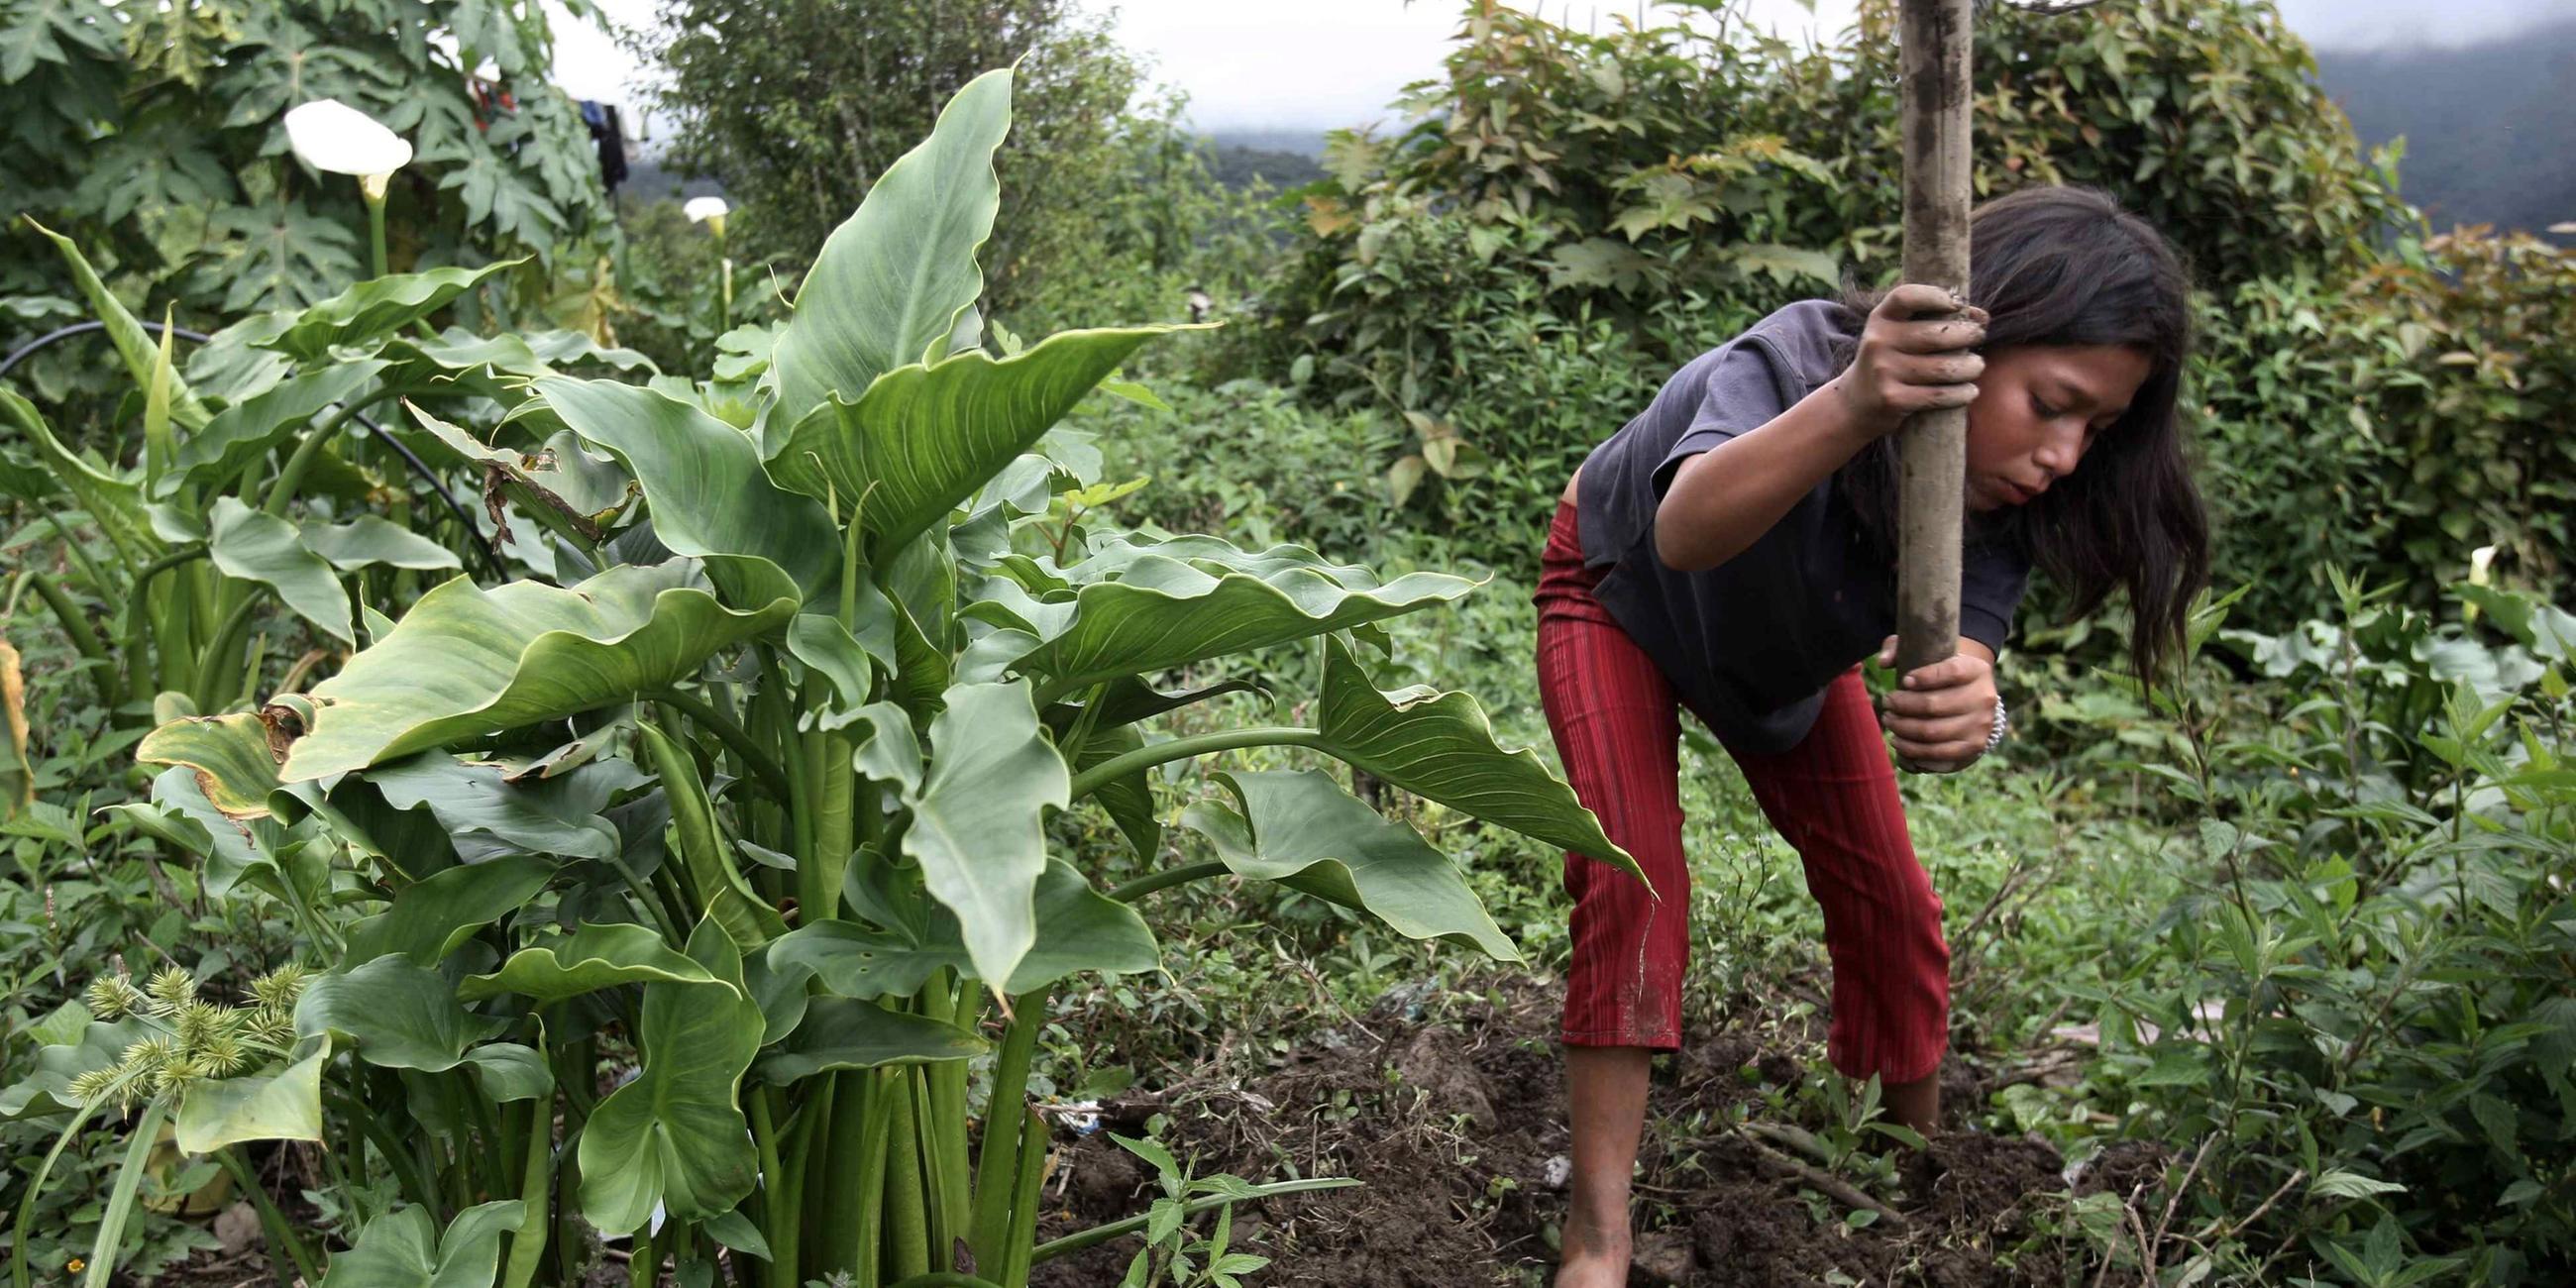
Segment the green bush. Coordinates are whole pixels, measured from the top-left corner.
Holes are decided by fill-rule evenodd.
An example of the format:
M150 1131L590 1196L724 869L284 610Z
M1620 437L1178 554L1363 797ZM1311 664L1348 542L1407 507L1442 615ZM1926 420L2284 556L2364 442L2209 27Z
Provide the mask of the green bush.
M2541 1283L2576 1254L2575 1004L2566 996L2566 962L2575 950L2576 774L2570 771L2570 671L2576 618L2527 596L2470 584L2454 621L2362 593L2336 576L2339 615L2275 637L2230 630L2223 638L2273 684L2153 695L2169 749L2142 764L2198 823L2160 856L2183 891L2153 923L2142 953L2110 987L2071 990L2099 1005L2104 1049L2080 1094L2127 1108L2115 1134L2164 1140L2177 1151L2165 1224L2105 1244L2114 1264L2137 1266L2143 1244L2167 1267L2195 1266L2214 1282L2279 1282L2292 1275L2378 1286L2420 1282ZM2049 1095L2026 1089L2009 1098L2027 1126L2055 1121ZM2200 618L2199 639L2217 635L2224 607Z
M2333 601L2318 568L2341 566L2370 581L2402 583L2407 602L2427 607L2467 547L2495 545L2501 574L2557 599L2571 590L2571 541L2576 534L2576 441L2566 432L2576 408L2576 360L2562 338L2576 333L2576 260L2535 239L2470 232L2426 240L2336 286L2307 275L2251 281L2206 307L2192 396L2211 469L2205 474L2221 523L2217 579L2248 588L2247 609L2261 619L2281 621Z
M1847 38L1810 53L1767 39L1651 23L1587 35L1520 12L1473 7L1442 74L1404 101L1420 118L1394 139L1339 134L1327 155L1328 179L1301 191L1306 221L1294 261L1272 286L1272 370L1307 357L1325 397L1417 416L1416 472L1474 478L1442 469L1450 436L1504 465L1494 473L1524 497L1562 486L1565 463L1619 426L1680 363L1782 303L1885 277L1896 265L1900 208L1892 6L1873 0ZM2036 181L2100 185L2171 232L2214 286L2302 267L2334 279L2369 261L2373 238L2410 218L2383 172L2363 159L2343 116L2314 84L2314 64L2268 3L2239 0L2150 0L2057 20L1990 8L1977 33L1976 172L1984 196ZM1566 334L1583 335L1578 354L1535 382L1518 378Z
M670 73L664 104L680 118L674 165L721 179L733 204L735 253L747 264L774 263L792 278L898 155L932 127L940 103L987 67L1018 64L1023 121L998 160L1007 185L986 258L991 280L983 309L1023 331L1042 333L1078 317L1176 318L1197 272L1202 238L1235 202L1216 184L1195 141L1180 128L1180 101L1152 96L1144 67L1114 40L1104 19L1083 14L1070 0L805 0L751 7L705 0L665 0L641 47Z
M1338 559L1373 560L1384 554L1381 542L1401 528L1375 465L1400 439L1386 418L1368 410L1337 413L1310 408L1285 389L1245 380L1206 389L1184 382L1158 382L1153 388L1163 407L1094 397L1066 424L1096 438L1104 458L1103 477L1115 481L1149 479L1149 485L1116 503L1122 518L1175 531L1221 531L1256 547L1291 541Z

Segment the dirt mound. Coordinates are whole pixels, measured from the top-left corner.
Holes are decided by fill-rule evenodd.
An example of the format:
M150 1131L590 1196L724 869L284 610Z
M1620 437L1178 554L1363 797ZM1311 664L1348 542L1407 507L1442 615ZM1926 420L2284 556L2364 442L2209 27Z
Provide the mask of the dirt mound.
M1426 1288L1544 1283L1552 1270L1567 1145L1553 997L1536 985L1517 985L1437 1026L1385 1006L1364 1018L1364 1033L1331 1048L1305 1051L1273 1072L1239 1085L1186 1085L1107 1107L1106 1127L1132 1135L1158 1112L1167 1118L1166 1139L1202 1173L1228 1172L1257 1181L1316 1176L1356 1176L1362 1186L1264 1201L1237 1212L1234 1243L1275 1257L1262 1282ZM1764 1097L1803 1075L1800 1061L1751 1033L1695 1034L1684 1055L1659 1071L1637 1187L1641 1232L1633 1284L1766 1285L1838 1282L1994 1285L2061 1282L2065 1249L2042 1233L2067 1190L2059 1155L2043 1142L1980 1135L1959 1125L1902 1162L1895 1186L1878 1192L1897 1215L1854 1229L1848 1206L1797 1177L1788 1150L1752 1141L1728 1124L1767 1117ZM1103 1135L1067 1144L1042 1238L1137 1214L1152 1200L1152 1176ZM1131 1237L1041 1266L1033 1282L1046 1288L1115 1285L1138 1245ZM1977 1075L1963 1066L1943 1071L1954 1113L1976 1103ZM2152 1158L2104 1159L2104 1172L2152 1175Z

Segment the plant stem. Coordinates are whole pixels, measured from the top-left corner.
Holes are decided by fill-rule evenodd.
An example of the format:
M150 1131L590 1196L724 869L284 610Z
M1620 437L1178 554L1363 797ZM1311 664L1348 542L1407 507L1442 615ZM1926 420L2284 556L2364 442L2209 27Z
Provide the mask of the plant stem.
M777 1267L784 1264L792 1267L795 1252L792 1246L782 1250L780 1235L788 1232L791 1240L796 1222L778 1220L783 1207L792 1210L783 1200L781 1189L786 1184L786 1174L781 1167L773 1106L776 1088L746 1089L745 1096L763 1178L767 1188L762 1189L759 1210L764 1241L768 1243L771 1253L769 1278L775 1281Z
M216 631L207 652L201 657L190 691L201 715L216 715L228 704L233 693L225 683L230 667L227 655L239 652L258 602L255 595L245 593L234 603Z
M1001 1280L1002 1288L1025 1288L1031 1267L1037 1213L1048 1154L1048 1134L1043 1120L1034 1109L1025 1109L1018 1171L1013 1189L1010 1227Z
M865 1088L861 1106L851 1106L860 1121L859 1172L855 1228L856 1248L851 1264L855 1288L877 1288L883 1281L880 1272L885 1219L885 1180L888 1158L888 1096L871 1072L855 1071L841 1075L849 1084Z
M389 274L386 229L386 196L371 184L362 183L362 195L368 210L371 248L371 263L374 276L380 278Z
M292 1262L297 1274L305 1284L319 1284L321 1272L253 1171L234 1149L224 1148L216 1152L215 1157L253 1204L273 1254L283 1252ZM278 1277L281 1283L290 1280L280 1266Z
M872 1227L875 1193L867 1176L871 1146L870 1083L864 1071L845 1070L829 1075L805 1113L818 1119L812 1134L819 1138L808 1170L809 1186L819 1176L820 1184L803 1218L818 1233L812 1256L817 1273L857 1272L866 1235L862 1227Z
M730 320L734 294L733 279L734 266L729 256L720 255L720 289L719 336L731 329Z
M1107 897L1113 900L1131 903L1147 895L1168 887L1204 877L1224 874L1231 870L1220 860L1202 860L1142 876L1120 885L1107 892Z
M61 541L70 559L79 566L100 597L104 599L110 594L112 587L99 567L75 538L55 509L45 509L44 516Z
M855 844L858 780L852 767L853 743L846 731L826 731L821 736L819 760L813 771L819 779L819 790L812 799L815 815L812 852L798 857L800 923L810 925L838 916L851 852Z
M1125 775L1173 761L1240 748L1269 745L1319 747L1323 738L1318 730L1289 726L1262 726L1190 736L1148 745L1100 762L1072 777L1070 797L1076 800Z
M881 1072L879 1092L891 1105L886 1121L885 1216L889 1238L889 1276L907 1278L930 1272L929 1235L923 1188L923 1166L914 1096L915 1069L905 1065Z
M82 658L95 664L91 677L104 707L111 712L121 705L119 678L114 664L107 656L104 644L77 604L45 572L29 569L29 581L54 614Z
M788 1139L777 1186L771 1193L764 1214L773 1228L766 1232L773 1255L768 1267L769 1288L799 1288L803 1281L800 1266L803 1251L801 1236L805 1227L804 1200L811 1181L807 1171L816 1125L828 1116L829 1092L828 1082L809 1097L788 1128ZM784 1090L772 1089L768 1094L784 1100Z
M165 1098L155 1097L145 1108L132 1133L107 1206L99 1226L84 1281L84 1288L108 1288L119 1253L125 1227L135 1207L146 1161L169 1114L169 1104Z
M1037 1246L1031 1254L1032 1263L1039 1263L1109 1241L1145 1228L1150 1219L1150 1215L1140 1215L1074 1233ZM1229 1203L1245 1202L1251 1199L1356 1186L1362 1183L1355 1177L1301 1179L1255 1186L1244 1197L1208 1196L1187 1202L1181 1211L1184 1217Z
M387 387L342 405L327 419L300 441L272 484L261 508L267 513L283 517L313 461L350 419L365 409L396 395L399 389Z
M1037 1034L1045 1019L1047 993L1042 988L1013 999L1013 1015L996 1059L975 1181L975 1218L970 1242L979 1267L1005 1265L1003 1242L1008 1237L1012 1185L1018 1171L1019 1140L1030 1062Z
M503 1288L529 1288L540 1268L548 1241L549 1210L553 1180L552 1151L554 1120L554 1095L550 1092L536 1100L525 1130L525 1156L520 1188L523 1216L519 1231L512 1235ZM308 1273L307 1283L319 1282Z
M716 735L721 742L743 759L765 792L781 804L793 801L785 768L744 730L740 724L703 699L677 690L662 690L651 695L651 700L669 704Z
M951 1269L956 1242L971 1214L959 1213L954 1221L947 1199L944 1157L937 1138L942 1127L932 1110L928 1069L903 1069L897 1080L907 1091L921 1168L924 1222L930 1269Z
M943 1257L955 1238L970 1235L973 1226L972 1167L967 1135L967 1061L942 1061L924 1071L930 1099L929 1136L939 1208L943 1210L950 1239L942 1244ZM924 1015L939 1021L972 1023L973 1015L965 1014L977 999L971 980L949 981L943 970L925 993Z
M92 1103L78 1106L71 1121L59 1135L29 1181L11 1228L11 1288L29 1288L30 1282L27 1261L33 1211L55 1164L97 1111L99 1105Z

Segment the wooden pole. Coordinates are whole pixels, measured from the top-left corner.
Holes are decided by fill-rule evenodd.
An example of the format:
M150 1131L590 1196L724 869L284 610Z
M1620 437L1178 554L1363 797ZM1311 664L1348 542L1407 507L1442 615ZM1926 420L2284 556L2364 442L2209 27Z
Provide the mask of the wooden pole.
M1900 0L1904 206L1902 276L1905 281L1946 287L1965 297L1969 281L1971 0ZM1954 655L1958 633L1964 503L1965 409L1944 409L1917 414L1901 429L1897 667L1900 675Z

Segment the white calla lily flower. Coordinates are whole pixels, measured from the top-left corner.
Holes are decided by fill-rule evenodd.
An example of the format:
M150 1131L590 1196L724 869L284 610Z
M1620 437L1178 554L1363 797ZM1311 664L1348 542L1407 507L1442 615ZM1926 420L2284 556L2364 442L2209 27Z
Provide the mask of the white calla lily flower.
M683 206L683 212L692 222L705 222L712 219L720 219L729 214L729 205L722 197L704 196L688 200Z
M385 179L408 163L414 154L411 144L368 115L333 98L306 102L286 112L285 123L293 151L307 164L320 171L359 177L372 196L382 191Z

